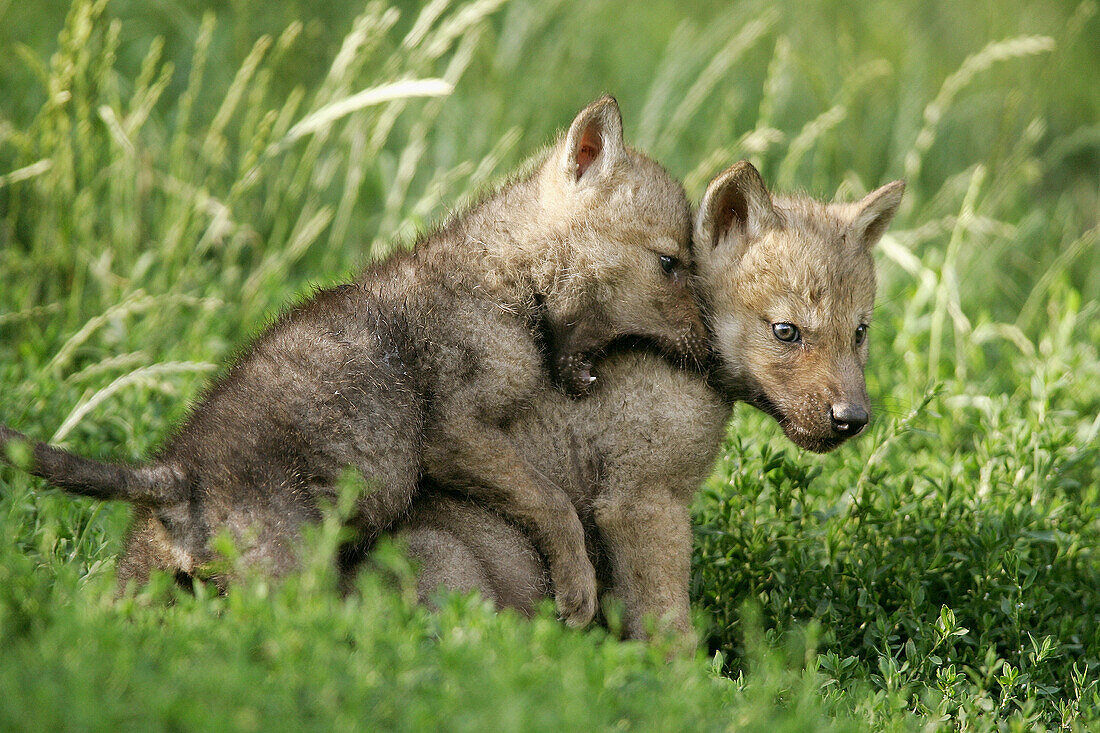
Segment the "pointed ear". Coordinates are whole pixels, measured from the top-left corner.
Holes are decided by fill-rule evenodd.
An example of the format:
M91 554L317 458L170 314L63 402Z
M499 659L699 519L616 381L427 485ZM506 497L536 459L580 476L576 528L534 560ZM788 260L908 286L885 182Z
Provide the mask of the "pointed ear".
M566 136L561 160L563 168L571 181L593 180L602 176L621 158L625 156L621 114L618 104L612 96L604 96L583 109L573 121Z
M735 164L716 177L708 186L701 202L696 221L696 244L702 248L714 248L732 232L754 236L778 223L778 218L770 195L758 171L746 160Z
M868 250L876 244L888 227L899 207L905 188L905 181L898 180L887 184L871 192L860 201L852 205L854 213L850 230L856 241L860 242L863 248Z

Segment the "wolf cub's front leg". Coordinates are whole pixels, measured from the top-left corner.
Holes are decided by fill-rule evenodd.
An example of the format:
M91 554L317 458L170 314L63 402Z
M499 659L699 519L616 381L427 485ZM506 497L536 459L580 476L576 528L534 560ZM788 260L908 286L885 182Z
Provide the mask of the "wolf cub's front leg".
M607 346L616 334L611 326L595 307L590 307L570 317L553 319L549 324L549 333L545 334L554 379L560 387L573 396L583 396L589 392L597 380L593 372L593 361Z
M597 595L595 571L587 552L583 527L569 495L548 476L539 474L522 456L505 431L508 425L522 414L540 390L553 390L546 378L537 345L526 327L483 322L476 341L472 339L466 343L466 357L475 360L448 385L448 393L434 399L424 451L426 473L438 482L463 488L473 497L489 503L524 528L548 562L559 613L572 626L585 626L595 615ZM482 343L484 350L471 354L471 344Z
M636 639L648 638L651 623L659 630L673 631L682 638L684 649L694 649L695 639L689 612L689 585L692 544L689 509L684 501L653 485L648 491L639 491L633 486L622 492L613 487L595 501L595 520L611 566L613 594L623 603L625 636Z
M448 471L434 470L432 476L464 488L471 496L488 502L524 527L548 561L558 613L571 626L586 626L595 616L597 593L595 570L586 550L583 527L570 498L545 476L536 476L517 453L504 434L471 416L462 418L455 414L448 424L453 430L435 448L431 466L444 465Z
M588 393L597 380L593 373L593 354L580 351L573 352L563 353L553 355L554 373L555 379L562 388L569 394L575 397L583 396Z

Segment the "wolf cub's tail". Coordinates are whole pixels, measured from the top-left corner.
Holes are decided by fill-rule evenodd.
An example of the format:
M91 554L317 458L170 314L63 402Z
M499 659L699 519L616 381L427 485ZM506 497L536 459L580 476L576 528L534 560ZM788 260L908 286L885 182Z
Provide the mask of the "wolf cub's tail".
M188 482L184 472L179 468L165 464L137 466L99 462L41 442L32 441L22 434L0 424L0 461L10 464L9 445L20 442L26 443L31 450L31 464L25 467L33 474L70 493L106 500L119 500L150 506L160 506L181 501L186 497Z

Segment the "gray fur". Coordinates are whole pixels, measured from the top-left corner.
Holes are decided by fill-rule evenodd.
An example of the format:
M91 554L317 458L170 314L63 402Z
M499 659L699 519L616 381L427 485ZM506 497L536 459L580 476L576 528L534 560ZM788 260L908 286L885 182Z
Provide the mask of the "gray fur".
M364 544L404 515L426 474L487 503L524 529L548 563L560 612L572 624L588 623L595 611L596 584L581 524L568 495L529 467L507 430L545 394L558 394L544 366L551 363L561 382L579 392L592 387L591 361L611 340L627 334L641 335L685 356L697 352L703 341L702 315L691 297L688 279L690 211L681 187L655 163L623 145L618 105L607 96L582 111L564 137L532 173L504 187L422 239L415 248L372 265L353 282L319 292L268 327L209 390L165 447L145 467L101 464L40 443L35 446L32 471L71 493L132 502L139 508L119 569L119 584L143 580L153 568L202 577L217 558L210 540L227 530L242 549L243 566L278 575L296 566L301 527L319 518L322 505L335 503L338 478L349 465L365 477L368 489L359 498L349 521ZM661 255L679 260L672 272L662 270ZM1 444L23 437L5 428ZM546 332L551 353L540 350Z

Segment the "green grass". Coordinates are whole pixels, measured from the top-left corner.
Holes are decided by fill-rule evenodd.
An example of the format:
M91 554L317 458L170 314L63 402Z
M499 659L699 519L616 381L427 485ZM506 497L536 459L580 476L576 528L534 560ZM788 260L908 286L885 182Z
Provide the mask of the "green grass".
M1100 254L1098 219L1100 22L1095 3L1031 2L653 2L624 11L620 3L502 2L399 4L213 2L0 2L0 421L93 456L138 458L161 442L213 370L286 303L382 254L521 162L601 91L617 94L630 139L659 158L697 197L714 172L748 156L777 188L851 197L898 176L910 182L903 211L878 251L880 286L868 380L878 417L868 435L825 458L798 452L765 417L739 407L720 463L697 500L693 600L707 644L696 658L667 661L665 644L622 643L603 630L568 631L546 613L531 623L459 597L433 615L411 603L408 568L389 551L390 580L364 575L361 595L340 599L327 570L334 528L321 528L310 569L276 589L258 583L223 598L177 594L163 578L132 599L112 601L113 569L128 509L62 497L9 468L0 475L0 729L146 727L559 729L594 723L602 727L798 730L1016 730L1100 728ZM454 85L450 96L402 99L333 118L329 104L392 81L439 78Z

